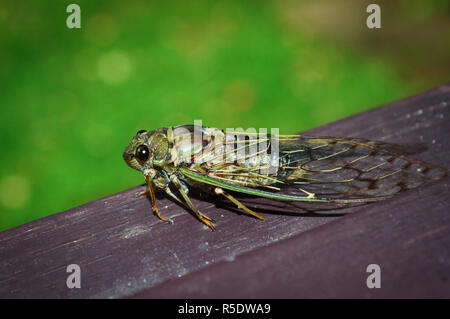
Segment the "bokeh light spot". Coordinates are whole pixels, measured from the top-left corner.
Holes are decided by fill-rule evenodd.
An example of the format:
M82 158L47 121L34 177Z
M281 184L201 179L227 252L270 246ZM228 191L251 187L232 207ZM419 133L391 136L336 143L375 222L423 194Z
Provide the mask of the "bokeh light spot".
M97 76L105 82L109 84L119 84L123 82L130 76L132 69L131 62L129 58L124 52L118 51L112 51L106 53L99 58L97 66Z
M3 206L10 209L18 209L23 207L28 201L30 197L31 191L31 187L29 179L23 176L17 175L10 175L5 177L0 180L0 200Z

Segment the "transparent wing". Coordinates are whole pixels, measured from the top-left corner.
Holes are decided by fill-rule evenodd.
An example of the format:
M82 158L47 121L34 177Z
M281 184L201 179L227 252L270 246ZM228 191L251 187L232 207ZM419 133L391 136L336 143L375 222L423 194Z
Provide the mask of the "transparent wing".
M428 182L442 178L448 174L448 170L406 157L406 150L397 145L360 139L348 138L313 137L300 137L298 141L285 143L281 152L282 163L278 178L286 182L290 192L294 192L297 184L301 190L316 194L317 197L343 202L368 201L386 198L405 190L417 187Z
M279 195L278 199L291 200L294 196L298 200L314 199L344 203L374 201L384 199L402 191L413 188L448 175L448 170L406 157L404 154L415 152L397 145L361 139L349 138L320 137L296 135L276 137L278 157L277 165L262 158L263 150L270 155L274 149L274 139L268 134L258 140L246 139L237 142L232 140L224 143L222 160L213 162L206 160L190 167L191 172L197 172L209 178L235 187L235 191L239 191L236 187L258 189L265 193ZM244 161L235 160L238 149L244 150Z

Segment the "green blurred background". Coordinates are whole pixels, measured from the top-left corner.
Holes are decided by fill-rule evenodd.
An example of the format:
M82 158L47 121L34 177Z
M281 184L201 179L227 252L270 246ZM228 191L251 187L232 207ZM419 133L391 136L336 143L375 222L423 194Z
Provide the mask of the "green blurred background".
M2 150L0 170L0 231L58 212L143 183L142 175L126 166L122 158L122 151L137 130L192 123L194 119L202 119L204 125L219 127L279 127L281 133L290 134L338 119L424 90L449 81L449 1L377 1L381 6L382 29L370 31L366 26L366 7L371 1L152 1L0 1L0 134ZM74 2L81 6L81 29L68 29L66 7Z

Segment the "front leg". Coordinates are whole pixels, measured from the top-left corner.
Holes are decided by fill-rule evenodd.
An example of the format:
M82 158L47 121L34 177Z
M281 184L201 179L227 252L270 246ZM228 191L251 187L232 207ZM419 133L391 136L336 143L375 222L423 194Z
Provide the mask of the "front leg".
M197 218L210 228L214 232L215 228L213 224L212 225L213 219L202 213L197 209L188 196L188 187L174 175L170 175L170 179L177 188L180 194L181 194L185 201L188 207L193 211Z
M145 177L148 187L148 192L150 195L151 200L154 213L162 220L166 222L168 222L168 220L161 216L161 215L158 210L156 200L154 191L152 187L152 183L147 175L145 175Z
M157 173L155 173L153 179L152 177L150 177L148 178L152 181L150 182L153 183L157 189L162 189L166 190L168 187L169 182L170 184L170 180L161 175ZM148 194L150 194L149 188L147 188L147 189L136 194L136 197L139 198ZM158 178L154 178L156 175L157 177ZM146 176L144 173L144 177Z
M147 189L143 191L136 194L136 197L139 198L148 194L149 194L149 192L148 187Z
M140 197L149 193L152 204L152 207L155 214L162 220L168 222L167 218L162 217L158 210L155 195L154 189L152 186L153 183L157 189L166 188L169 182L168 178L166 178L153 169L149 169L144 171L144 175L148 188L146 191L141 192L137 194L137 197Z

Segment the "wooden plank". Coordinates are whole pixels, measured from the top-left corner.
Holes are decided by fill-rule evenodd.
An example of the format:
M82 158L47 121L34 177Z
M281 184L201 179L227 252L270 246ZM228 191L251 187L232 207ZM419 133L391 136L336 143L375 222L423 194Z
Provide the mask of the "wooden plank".
M450 274L450 216L449 212L450 200L447 183L436 183L421 190L414 190L398 199L390 200L380 208L378 205L371 205L359 213L351 214L322 226L278 242L262 247L228 260L223 260L210 267L206 267L177 280L172 280L132 296L138 298L319 298L450 298L449 278ZM373 272L366 272L367 266L373 264L380 265L381 289L369 289L366 284L367 277Z
M258 199L254 202L266 218L264 222L243 215L223 201L197 195L195 201L199 209L216 220L217 231L211 232L183 208L160 194L158 204L162 214L172 219L174 224L163 223L151 214L149 199L135 197L141 186L0 233L0 298L44 298L197 297L395 297L449 297L448 280L450 265L449 179L447 178L378 203L350 209L311 213L310 207L293 209L286 203L269 206L267 201ZM414 158L449 168L449 122L450 84L445 86L311 130L307 134L360 137L397 143L425 143L429 149ZM382 273L382 289L368 289L365 284L367 264L380 264ZM77 263L81 269L81 289L68 289L66 266Z

